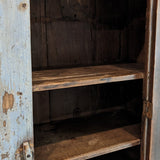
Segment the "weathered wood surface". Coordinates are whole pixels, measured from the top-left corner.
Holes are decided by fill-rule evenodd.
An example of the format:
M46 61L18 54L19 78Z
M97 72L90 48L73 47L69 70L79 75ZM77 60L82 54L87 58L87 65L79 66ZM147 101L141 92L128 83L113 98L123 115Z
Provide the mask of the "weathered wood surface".
M0 160L22 160L21 154L23 142L28 141L33 149L33 130L32 107L32 92L31 69L31 64L30 27L30 5L29 0L8 0L6 1L0 0L0 87L0 137ZM32 155L29 156L32 157Z
M57 89L74 87L81 86L89 85L106 83L123 81L139 79L143 79L144 75L143 71L143 67L141 65L133 64L121 64L117 65L108 65L84 67L67 69L47 70L41 71L37 71L33 72L33 92L38 91L50 90Z
M40 148L51 146L51 148L49 147L48 154L53 154L53 153L56 148L51 149L53 148L52 147L56 145L58 147L61 142L75 142L79 136L81 138L77 140L80 140L85 146L87 142L84 142L82 138L83 137L90 137L90 135L98 135L102 132L105 131L106 133L113 130L117 128L117 129L122 127L127 126L134 124L138 124L140 122L140 118L139 120L133 116L131 116L130 112L124 111L126 110L122 110L120 111L116 111L114 112L97 114L93 116L89 116L81 118L75 118L57 122L44 124L42 125L35 125L35 143L36 149L38 146L38 150L40 153ZM140 125L137 126L139 126L137 130L134 131L138 134L137 138L139 138L140 134ZM68 153L68 146L67 149L63 147L63 153ZM35 156L37 159L37 155L41 159L38 152L35 152ZM43 155L47 157L44 158L48 158L47 154ZM92 150L97 148L93 146ZM128 129L129 134L133 134L132 133L131 131L130 133ZM105 138L105 142L108 142L107 138L106 140ZM85 150L82 149L80 152ZM42 148L41 152L44 150ZM79 146L80 148L81 150L81 146ZM132 136L136 136L136 134L135 135ZM69 146L71 146L70 143ZM70 149L69 152L70 154Z
M50 99L50 104L52 104L50 108L51 119L50 120L52 121L76 117L81 117L85 115L90 115L101 112L102 111L106 112L109 110L111 111L124 109L125 108L128 110L133 111L136 115L137 117L141 116L141 107L136 107L142 105L142 84L143 80L136 80L134 81L127 81L116 83L109 83L101 85L95 85L79 87L65 89L61 89L55 90L51 92L52 96L51 101ZM42 94L46 92L36 92ZM132 90L132 92L128 92L128 90ZM139 86L140 87L135 87L135 86ZM140 111L140 116L139 114Z
M148 0L147 20L146 37L146 44L145 48L147 53L146 76L145 75L144 99L152 104L150 105L151 115L153 115L149 118L147 117L143 118L145 131L143 135L144 135L143 146L142 150L144 154L143 155L142 160L156 160L160 159L160 154L159 150L160 146L160 98L160 44L160 1L156 0ZM148 110L147 109L145 105L144 106L144 111Z
M87 159L102 155L109 153L127 148L129 148L140 144L140 126L138 125L130 125L132 126L128 126L111 130L98 132L75 137L73 134L73 138L69 139L64 139L60 141L54 142L54 143L42 146L36 148L36 158L39 160L44 160L42 159L51 160L78 160ZM70 133L67 130L65 137ZM75 136L76 136L77 133L75 131Z
M150 67L154 68L153 75L153 97L152 102L153 106L153 118L151 122L151 140L150 145L151 143L150 154L150 160L155 160L160 159L160 153L158 148L160 148L160 111L160 74L160 1L156 0L158 1L154 1L154 3L156 7L156 14L157 14L154 18L156 17L156 23L155 28L154 28L153 29L153 35L154 33L154 29L155 29L155 46L154 55L155 53L154 60L154 65ZM154 46L154 43L153 44Z
M41 23L32 23L31 28L31 40L32 44L31 48L32 50L32 68L33 70L47 68L48 64L47 44L46 37L47 39L47 32L45 23L39 22ZM40 94L38 93L34 93L33 96L33 103L34 119L34 123L45 123L49 121L49 92L45 92ZM31 2L31 19L34 18L41 17L45 17L45 0L34 0L32 1Z
M145 0L95 0L97 1L89 0L65 0L61 1L57 0L31 0L32 30L32 57L33 71L38 70L54 68L76 67L96 65L102 65L122 62L135 62L139 51L141 50L143 41L144 30L141 18L143 19L145 12ZM50 120L54 120L56 116L64 117L74 112L76 105L82 111L87 110L94 105L93 99L97 99L97 106L101 106L99 95L106 94L107 90L112 95L118 90L113 86L112 90L110 86L106 87L106 91L98 86L96 86L85 90L85 94L88 98L84 98L84 89L77 91L73 88L68 91L64 90L55 93L55 90L43 93L34 93L34 111L35 115L34 117L35 123L46 122ZM80 102L85 100L90 107L88 107ZM65 103L59 102L61 99L66 100ZM119 92L120 96L125 92ZM59 106L66 109L61 110ZM43 103L39 102L43 99ZM61 98L63 97L69 97L67 98ZM92 110L94 111L96 107Z
M99 157L94 158L91 160L118 160L116 159L121 160L138 160L140 159L139 146L135 146L137 147L134 147L127 149L116 152L109 154L104 155Z
M156 11L155 7L154 0L147 0L146 20L146 24L145 41L144 49L145 55L143 58L145 62L145 72L143 90L143 97L144 103L143 107L142 124L141 128L142 134L141 153L141 160L150 160L150 136L151 126L150 124L151 120L144 114L148 109L146 104L147 104L148 101L150 103L152 100L152 95L153 77L153 70L154 50L153 52L154 48L153 46L155 46L154 41L154 37L152 33L152 30L154 33L155 29L155 23Z

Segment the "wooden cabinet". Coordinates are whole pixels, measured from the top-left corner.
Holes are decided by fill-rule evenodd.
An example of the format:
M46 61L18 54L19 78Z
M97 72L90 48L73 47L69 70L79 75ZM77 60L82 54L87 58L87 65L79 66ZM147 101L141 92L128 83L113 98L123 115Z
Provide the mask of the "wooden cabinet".
M160 70L159 41L160 33L159 0L153 0L84 0L24 0L26 1L17 0L13 1L7 0L5 1L0 1L0 58L0 82L1 86L0 93L1 97L0 122L0 159L9 160L71 160L98 159L159 160L160 158L159 147L160 149L159 103L160 79L159 74Z

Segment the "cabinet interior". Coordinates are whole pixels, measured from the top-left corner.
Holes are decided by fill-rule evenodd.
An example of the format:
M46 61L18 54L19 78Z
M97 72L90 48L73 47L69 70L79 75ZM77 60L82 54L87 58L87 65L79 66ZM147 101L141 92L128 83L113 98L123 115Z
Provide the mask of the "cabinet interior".
M137 160L133 153L140 154L141 130L141 122L143 102L143 86L145 55L144 47L145 39L146 7L146 0L55 0L31 0L31 34L32 58L33 100L35 143L35 153L36 159L41 160L88 159L96 158L105 155L112 158L121 155L128 156L130 160Z

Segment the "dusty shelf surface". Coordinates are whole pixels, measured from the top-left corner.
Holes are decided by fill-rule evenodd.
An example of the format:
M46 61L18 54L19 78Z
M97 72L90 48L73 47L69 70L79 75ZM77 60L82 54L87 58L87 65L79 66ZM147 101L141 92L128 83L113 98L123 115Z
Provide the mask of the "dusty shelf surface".
M114 152L117 151L139 145L140 143L140 124L135 124L135 120L129 119L129 117L124 118L124 113L108 113L106 114L102 114L94 116L90 118L84 118L67 120L62 122L46 124L37 126L35 126L35 155L36 159L41 160L78 160L87 159Z
M41 71L34 71L33 74L33 92L50 90L67 88L83 86L90 85L107 83L125 81L131 80L142 79L144 78L144 73L142 65L141 65L133 63L129 64L123 64L111 65L93 66L76 68L62 69L45 70Z

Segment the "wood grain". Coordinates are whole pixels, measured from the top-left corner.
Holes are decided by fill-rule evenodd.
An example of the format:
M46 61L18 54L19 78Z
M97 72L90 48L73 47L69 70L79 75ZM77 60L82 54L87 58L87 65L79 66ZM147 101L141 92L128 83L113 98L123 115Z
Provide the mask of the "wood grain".
M159 137L160 129L159 125L160 123L160 115L159 117L160 111L159 105L160 99L160 93L159 95L160 87L159 83L160 79L160 63L159 65L160 59L159 49L160 37L160 4L158 0L148 0L147 3L147 10L146 35L145 52L147 53L146 58L147 58L146 62L146 66L144 84L144 99L146 102L150 102L151 104L152 117L143 117L143 124L142 129L143 133L143 140L141 152L142 152L141 160L156 160L160 159L160 154L159 150L160 146L160 135ZM147 107L148 106L144 105L144 111L147 111Z
M46 29L46 25L43 23L32 23L31 27L31 31L32 35L31 38L32 60L32 69L35 70L41 70L48 67L48 61L47 56L48 58L47 49L47 43L46 38L47 40ZM46 93L34 93L33 96L33 104L34 122L35 124L40 123L44 123L49 122L49 92L44 92ZM45 17L45 0L35 0L31 1L31 16L32 18L41 19L41 17Z
M138 125L130 125L132 126L128 126L111 130L107 131L102 131L95 133L82 136L71 139L64 140L51 144L39 147L36 148L36 158L39 160L45 159L48 160L79 160L92 158L98 156L116 151L134 146L139 145L140 143L140 126Z
M80 22L58 22L60 21L48 24L47 23L48 51L48 67L59 68L81 66L86 66L93 65L93 61L92 59L94 55L93 48L93 39L91 31L91 25L86 23Z
M37 71L33 72L33 92L40 91L51 90L55 89L68 88L80 86L84 86L88 85L99 84L114 82L132 80L139 79L143 79L144 75L142 66L141 65L133 64L121 64L117 65L109 65L95 66L85 67L66 69L59 69L51 70Z
M144 0L135 0L131 1L125 0L99 0L95 1L91 0L61 0L63 1L55 0L31 0L32 38L32 62L33 70L51 69L70 67L80 67L96 65L102 65L120 63L127 63L136 58L142 41L144 31L138 31L140 25L131 25L137 27L133 33L129 30L133 30L131 26L127 26L133 21L137 21L141 16L145 14ZM114 85L112 89L101 89L102 85L97 85L90 89L82 90L71 88L69 91L61 90L42 93L34 93L34 123L42 123L62 117L65 117L73 114L75 108L80 108L81 111L90 111L91 106L94 113L96 106L103 106L104 103L99 95L103 95L107 94L112 95L118 90ZM107 98L105 106L108 106L108 101L112 103L111 98ZM122 97L125 97L123 92L119 93ZM116 101L112 98L113 103ZM84 98L86 94L88 96ZM134 33L139 33L135 35ZM116 98L118 102L117 96ZM67 99L67 101L63 100Z

